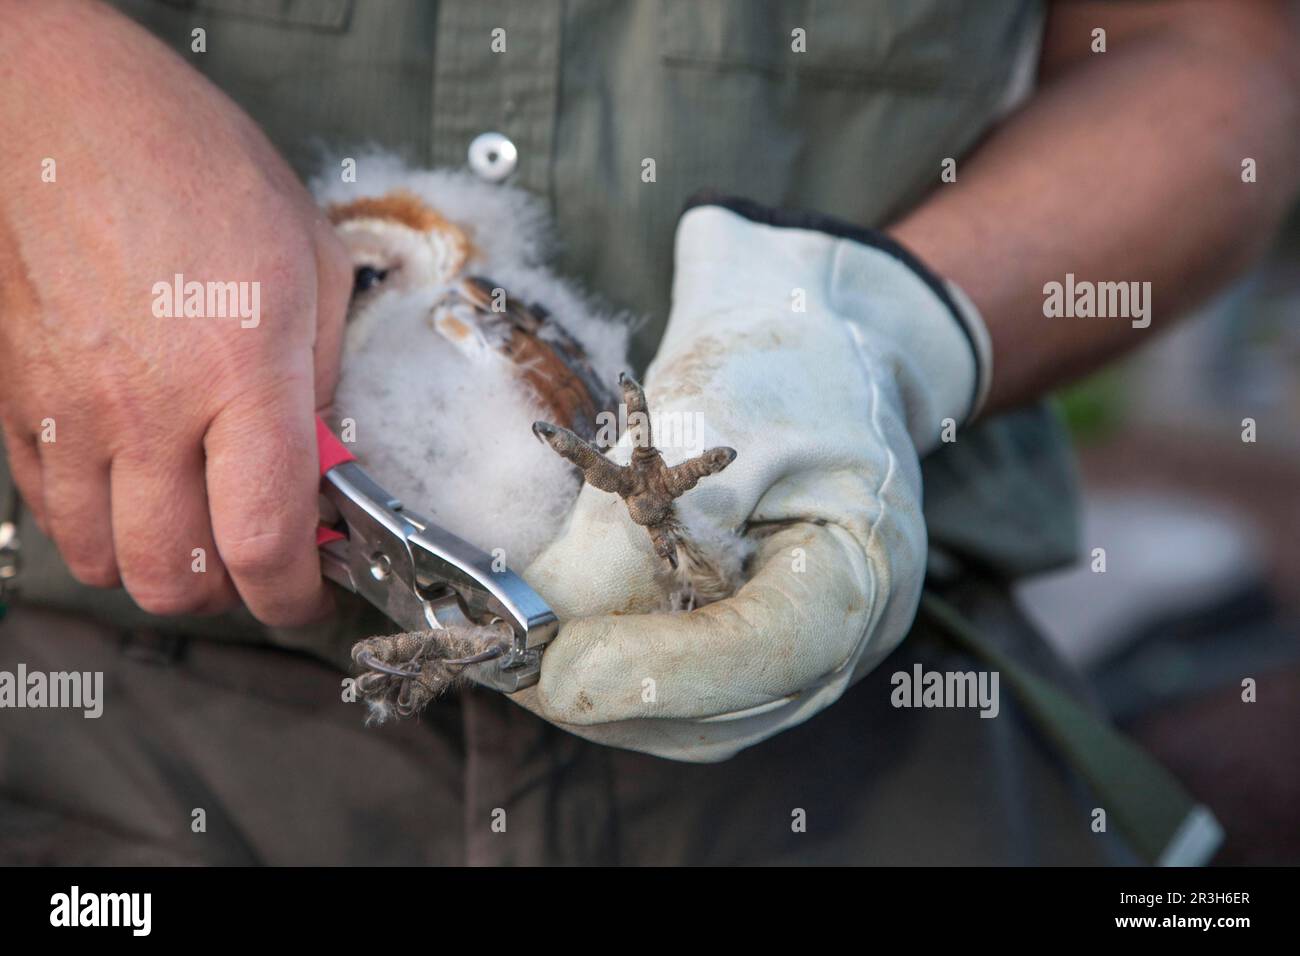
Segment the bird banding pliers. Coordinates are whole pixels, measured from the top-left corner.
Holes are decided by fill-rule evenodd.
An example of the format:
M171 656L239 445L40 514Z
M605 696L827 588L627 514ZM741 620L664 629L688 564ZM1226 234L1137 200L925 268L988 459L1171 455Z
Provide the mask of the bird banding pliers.
M408 509L373 480L323 421L316 419L322 495L334 515L317 530L323 576L367 600L407 632L459 633L475 626L500 636L469 655L443 657L441 665L459 668L465 679L508 694L537 682L543 646L556 635L557 617L540 596L500 561ZM364 666L397 676L412 676L397 663L366 660Z

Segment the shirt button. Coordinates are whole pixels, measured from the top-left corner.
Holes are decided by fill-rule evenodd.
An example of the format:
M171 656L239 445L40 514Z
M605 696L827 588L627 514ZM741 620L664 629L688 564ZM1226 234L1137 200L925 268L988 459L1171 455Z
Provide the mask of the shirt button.
M518 154L515 146L509 138L499 132L485 132L475 137L468 148L468 159L470 167L479 177L490 182L501 182L516 170Z

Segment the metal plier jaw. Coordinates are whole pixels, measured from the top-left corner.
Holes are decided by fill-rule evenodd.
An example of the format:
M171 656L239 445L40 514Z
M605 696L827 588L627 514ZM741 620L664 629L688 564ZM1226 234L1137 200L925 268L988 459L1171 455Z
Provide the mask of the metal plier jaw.
M509 624L513 640L496 657L464 665L464 676L486 687L510 693L537 682L543 646L554 637L558 626L553 610L519 576L477 548L409 510L370 478L325 424L317 418L317 435L321 474L321 493L339 514L336 526L319 528L318 539L324 576L369 601L406 631L438 630L450 626L482 625L500 621Z

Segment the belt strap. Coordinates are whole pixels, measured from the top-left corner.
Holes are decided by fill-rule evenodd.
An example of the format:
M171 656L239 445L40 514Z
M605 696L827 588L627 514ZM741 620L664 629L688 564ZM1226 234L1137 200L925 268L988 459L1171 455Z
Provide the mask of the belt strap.
M1070 695L1012 660L971 626L952 605L927 589L922 596L919 614L943 636L998 671L1030 717L1094 791L1101 804L1143 860L1159 866L1192 866L1206 863L1222 843L1223 830L1208 808L1196 802L1172 775L1132 741L1074 700Z

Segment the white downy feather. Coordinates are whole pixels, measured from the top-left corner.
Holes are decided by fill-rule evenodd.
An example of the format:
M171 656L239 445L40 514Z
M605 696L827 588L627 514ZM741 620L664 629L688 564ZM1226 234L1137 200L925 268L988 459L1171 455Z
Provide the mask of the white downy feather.
M547 418L512 365L487 349L474 359L431 328L429 311L443 289L433 288L381 294L348 328L334 418L355 420L355 452L373 476L411 508L491 554L498 549L509 566L522 569L556 536L580 486L576 471L531 433L532 422ZM598 310L590 298L546 268L549 234L543 204L520 189L484 183L464 171L414 171L392 156L376 155L358 157L358 183L341 183L337 176L313 181L313 190L323 206L406 189L465 230L479 253L465 271L496 280L512 297L542 303L585 347L598 374L611 385L626 366L627 330L622 317Z

